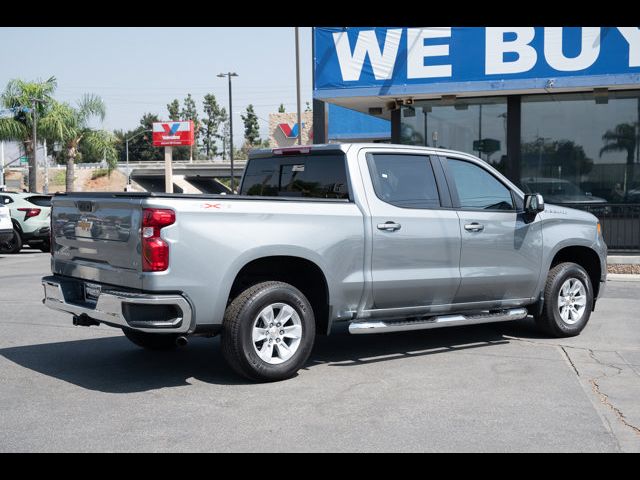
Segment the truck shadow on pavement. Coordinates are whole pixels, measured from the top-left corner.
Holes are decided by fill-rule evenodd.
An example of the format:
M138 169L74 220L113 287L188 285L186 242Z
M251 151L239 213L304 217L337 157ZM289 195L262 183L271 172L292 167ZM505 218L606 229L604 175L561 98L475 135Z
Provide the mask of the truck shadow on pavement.
M146 351L132 344L123 336L109 337L7 348L0 350L0 355L14 363L39 373L68 382L86 389L110 393L133 393L172 387L186 386L196 382L226 385L246 385L251 383L236 375L227 365L222 356L219 339L193 338L187 347L165 352ZM319 336L314 350L304 369L313 370L314 365L323 364L342 367L392 361L397 358L416 357L461 350L495 347L497 345L511 343L507 335L525 338L541 338L527 319L507 324L492 324L399 333L351 336L343 326L337 326L329 337Z

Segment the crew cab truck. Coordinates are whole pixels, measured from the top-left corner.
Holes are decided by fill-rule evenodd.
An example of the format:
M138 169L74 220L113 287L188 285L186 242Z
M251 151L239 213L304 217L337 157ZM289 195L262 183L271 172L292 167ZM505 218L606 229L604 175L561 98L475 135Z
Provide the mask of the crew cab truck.
M561 337L577 335L585 327L606 281L606 248L597 218L586 212L545 204L541 195L524 193L485 161L461 152L404 145L374 144L333 144L253 151L246 165L238 195L203 195L143 193L79 193L55 195L52 204L51 275L42 279L47 307L71 313L75 325L104 324L120 328L134 344L159 351L187 343L189 335L220 336L224 358L236 372L255 381L273 381L289 378L308 361L316 335L329 334L335 324L346 321L352 335L404 331L522 319L530 314L547 334Z

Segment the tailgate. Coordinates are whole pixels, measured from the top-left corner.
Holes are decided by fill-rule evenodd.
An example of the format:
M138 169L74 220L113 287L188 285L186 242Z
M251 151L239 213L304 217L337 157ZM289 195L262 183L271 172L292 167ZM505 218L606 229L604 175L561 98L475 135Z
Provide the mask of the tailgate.
M103 283L139 289L142 287L140 241L141 202L139 198L100 197L75 194L71 196L63 195L54 197L52 201L51 221L52 229L52 273Z

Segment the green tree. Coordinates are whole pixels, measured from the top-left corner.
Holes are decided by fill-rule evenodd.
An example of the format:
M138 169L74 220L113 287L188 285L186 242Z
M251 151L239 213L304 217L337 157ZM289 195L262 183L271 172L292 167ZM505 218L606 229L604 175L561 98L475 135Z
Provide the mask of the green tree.
M0 98L0 102L4 108L14 109L15 114L12 118L0 118L0 139L4 140L20 142L25 155L30 157L29 167L31 172L35 172L36 164L36 147L33 143L32 133L34 116L32 109L34 98L36 102L36 107L38 123L35 127L40 131L40 124L52 107L55 102L52 96L57 86L56 78L51 76L48 80L31 82L17 79L10 80ZM29 174L29 191L36 191L36 175Z
M226 117L226 110L221 108L213 94L205 95L203 103L205 116L202 121L202 143L207 159L217 155L218 151L217 145L217 141L220 137L219 130Z
M254 108L252 104L249 104L246 110L246 115L240 115L244 123L244 131L245 145L249 148L255 145L261 141L259 135L259 131L258 118L254 111Z
M185 121L189 120L193 121L194 127L194 145L190 147L191 158L193 158L194 147L195 146L196 157L199 143L200 131L201 126L195 101L193 99L190 93L189 93L183 102L183 107L181 111L181 120Z
M79 150L79 143L97 133L89 127L90 120L96 118L103 121L107 110L102 99L95 94L85 94L75 108L67 103L54 102L50 110L40 123L40 127L46 136L60 142L64 145L67 166L66 171L66 192L73 192L74 166Z
M230 128L229 117L227 116L225 110L225 119L223 122L221 138L223 146L223 159L225 162L229 153L230 139Z
M117 167L118 161L118 151L116 147L117 139L115 135L111 132L103 130L90 132L85 138L82 144L87 156L98 161L106 161L110 172Z
M281 103L278 109L278 113L285 113L285 108L283 104Z
M607 152L626 151L626 168L625 193L628 185L634 180L635 157L638 140L637 127L635 123L623 123L615 126L613 130L608 130L603 134L602 138L604 142L604 146L600 149L599 156L602 157L603 153Z
M129 154L132 162L161 161L164 159L162 149L153 146L151 129L154 122L160 121L158 115L149 113L145 113L139 122L139 126L135 129L129 131L115 130L117 157L124 161L126 157L126 146L125 142L126 138L133 138L129 142Z
M167 108L169 115L169 120L173 121L177 121L180 120L180 107L178 99L174 99L171 103L167 104Z

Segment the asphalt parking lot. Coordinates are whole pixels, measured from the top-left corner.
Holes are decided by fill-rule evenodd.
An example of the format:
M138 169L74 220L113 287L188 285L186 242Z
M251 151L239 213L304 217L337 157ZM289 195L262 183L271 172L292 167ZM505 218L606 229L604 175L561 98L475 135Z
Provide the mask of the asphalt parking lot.
M218 339L193 339L188 346L169 353L146 352L130 343L118 330L107 327L72 327L71 317L43 307L40 277L49 271L49 255L25 248L19 255L0 255L0 452L48 451L416 451L576 451L593 452L640 451L640 282L611 280L587 328L579 337L558 340L540 336L529 321L381 335L351 336L343 329L320 339L306 368L291 380L270 384L250 384L235 376L223 362Z

